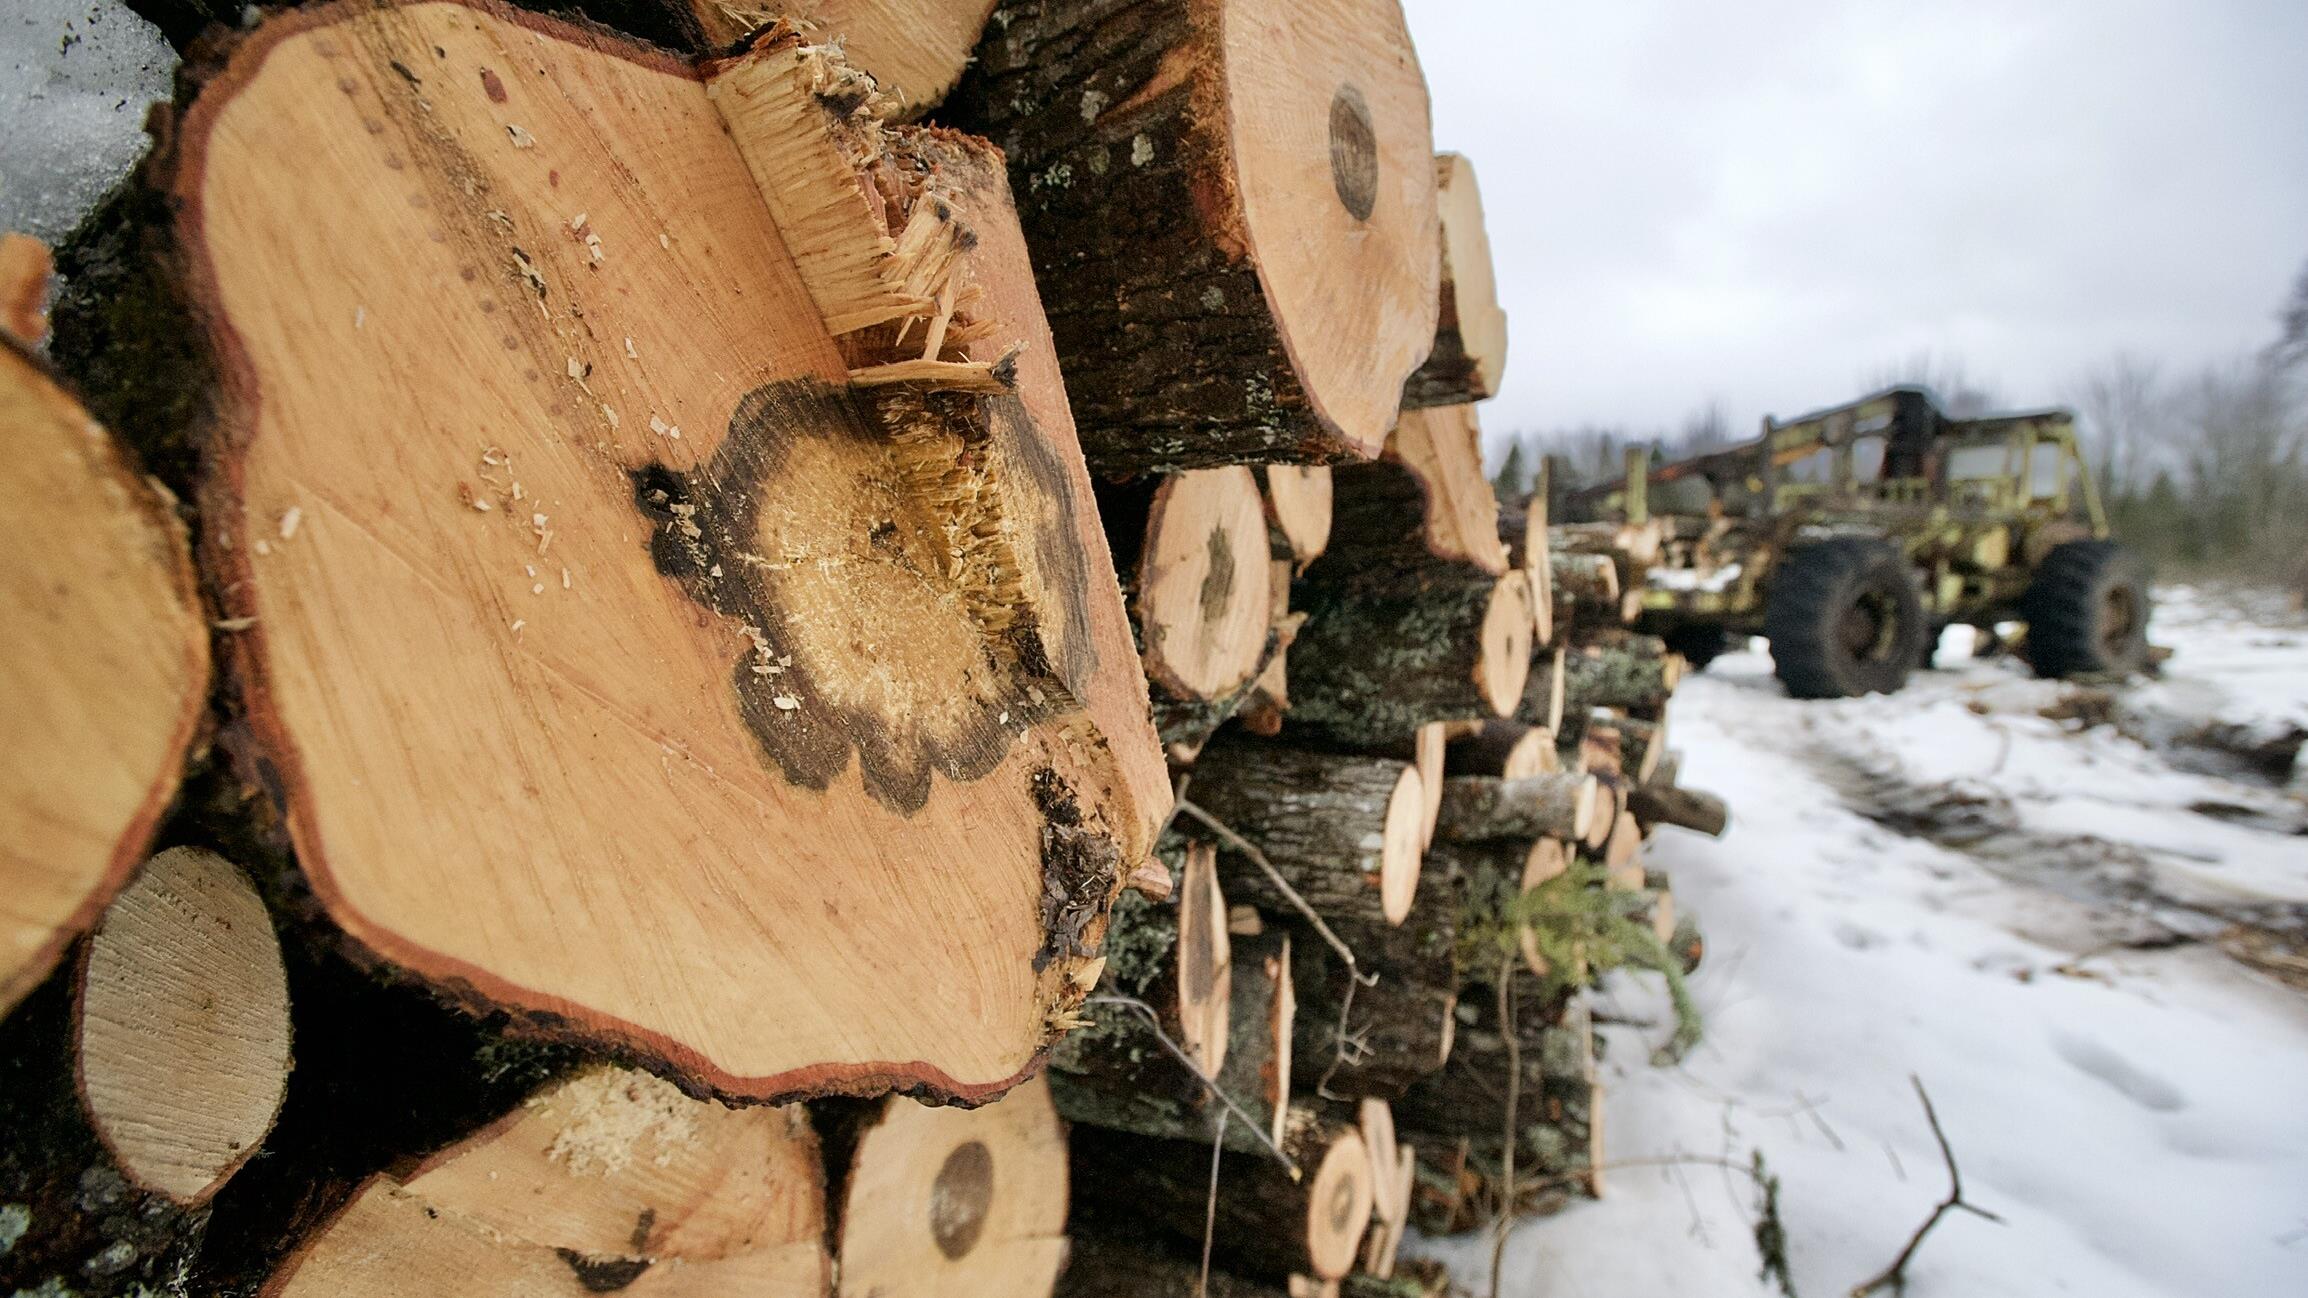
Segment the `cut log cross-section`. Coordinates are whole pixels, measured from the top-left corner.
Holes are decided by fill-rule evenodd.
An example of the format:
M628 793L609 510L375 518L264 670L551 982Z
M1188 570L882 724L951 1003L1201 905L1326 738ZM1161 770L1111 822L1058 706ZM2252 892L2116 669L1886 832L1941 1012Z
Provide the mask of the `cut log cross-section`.
M854 1138L840 1193L837 1298L942 1298L965 1293L1045 1298L1065 1261L1068 1194L1067 1141L1047 1089L1038 1079L981 1109L931 1108L898 1097L881 1103Z
M155 824L172 797L207 693L209 644L182 529L164 499L130 468L103 428L27 353L0 337L0 433L9 449L0 459L0 539L10 557L0 577L9 614L0 620L0 700L14 735L0 763L0 1012L5 1012L47 973L70 940L93 923L112 893L142 859Z
M1499 308L1491 256L1473 166L1464 156L1446 152L1435 157L1441 248L1440 315L1433 353L1405 384L1402 403L1410 408L1474 402L1496 395L1503 374L1507 343L1506 314Z
M771 1298L817 1298L828 1290L823 1169L807 1115L800 1107L732 1109L688 1098L660 1078L602 1067L549 1087L498 1122L401 1174L376 1176L275 1274L262 1292L269 1298L377 1298L415 1294L512 1294L572 1297L619 1290L678 1298L745 1293Z
M977 1101L1017 1084L1083 993L1076 974L1167 798L1118 595L1105 570L1076 449L1011 364L972 349L1042 337L973 248L1015 246L989 151L942 133L884 131L870 86L785 30L706 74L643 46L478 1L301 9L262 24L200 88L153 175L178 210L170 234L214 372L155 376L215 395L191 436L205 455L203 558L235 624L233 668L256 758L274 771L300 864L330 916L371 953L543 1030L620 1048L723 1094L755 1099L901 1087ZM111 339L122 351L187 326L155 310L152 329ZM762 986L781 989L778 1013L758 1013Z
M157 855L112 904L90 942L81 970L77 1036L78 1074L92 1124L130 1180L186 1203L206 1200L259 1147L283 1100L290 1061L288 988L281 953L262 900L237 866L212 852L182 846Z
M1131 610L1159 733L1166 742L1199 742L1237 711L1275 647L1271 615L1275 574L1269 558L1268 526L1257 482L1249 467L1231 466L1169 475L1153 475L1099 491L1100 512Z
M1007 153L1090 461L1106 474L1262 461L1320 462L1375 456L1398 409L1402 383L1433 346L1437 301L1439 241L1427 92L1396 0L1139 0L1124 4L1033 0L1000 7L946 111L956 123L991 136Z
M1257 468L1269 525L1271 549L1275 557L1290 559L1295 570L1302 570L1326 550L1334 525L1334 485L1329 467L1269 464Z

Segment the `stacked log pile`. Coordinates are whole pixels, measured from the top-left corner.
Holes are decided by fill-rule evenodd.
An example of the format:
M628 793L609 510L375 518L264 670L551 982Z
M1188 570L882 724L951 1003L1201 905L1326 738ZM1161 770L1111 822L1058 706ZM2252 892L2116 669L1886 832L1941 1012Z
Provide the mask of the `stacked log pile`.
M488 0L342 0L249 17L202 0L149 4L187 59L145 166L63 248L50 338L43 257L0 247L0 417L19 452L0 461L10 709L26 723L1 780L0 1291L243 1294L1158 1295L1212 1293L1439 1295L1449 1278L1397 1254L1409 1225L1450 1230L1596 1186L1601 1109L1580 989L1613 964L1671 964L1696 943L1641 846L1659 824L1721 832L1721 804L1675 785L1666 711L1679 660L1625 628L1630 552L1492 498L1474 403L1497 389L1505 351L1471 165L1433 151L1424 84L1395 0L798 0L793 6L588 0L583 24Z

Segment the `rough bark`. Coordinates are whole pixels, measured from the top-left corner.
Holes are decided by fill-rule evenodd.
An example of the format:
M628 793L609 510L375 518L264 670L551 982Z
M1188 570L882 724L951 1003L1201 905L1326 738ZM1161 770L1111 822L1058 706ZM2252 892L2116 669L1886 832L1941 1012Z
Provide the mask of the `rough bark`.
M1410 1088L1394 1105L1397 1123L1422 1151L1463 1144L1468 1153L1465 1169L1482 1187L1472 1198L1495 1195L1505 1141L1509 1078L1520 1077L1515 1109L1518 1128L1517 1177L1527 1185L1548 1180L1559 1193L1565 1178L1591 1175L1595 1170L1593 1124L1599 1114L1600 1093L1595 1074L1591 1025L1583 1000L1567 1001L1555 1022L1547 1022L1545 1007L1524 1003L1516 1043L1520 1072L1511 1069L1507 1042L1485 1004L1486 1022L1462 1028L1449 1065ZM1419 1214L1428 1229L1437 1226L1438 1213ZM1461 1219L1449 1228L1464 1229L1473 1223Z
M1299 749L1223 735L1200 754L1186 798L1259 850L1302 900L1320 915L1382 926L1406 916L1418 887L1423 797L1414 768L1403 762ZM1295 920L1301 912L1255 863L1222 842L1219 860L1222 885L1233 902L1254 905L1271 916ZM1179 832L1199 833L1198 822L1181 817Z
M1303 1173L1296 1179L1272 1155L1228 1155L1221 1160L1216 1200L1215 1256L1222 1267L1253 1278L1279 1282L1296 1273L1329 1280L1350 1270L1373 1204L1369 1160L1359 1131L1303 1108L1291 1110L1282 1147ZM1198 1247L1209 1209L1210 1148L1206 1143L1162 1140L1083 1127L1075 1131L1072 1146L1074 1181L1084 1206L1102 1223L1123 1222ZM1133 1170L1127 1178L1111 1174L1122 1166Z
M1056 1298L1179 1298L1205 1291L1207 1298L1291 1298L1285 1285L1245 1279L1217 1269L1209 1275L1206 1291L1197 1288L1203 1276L1196 1249L1190 1257L1188 1248L1179 1242L1147 1238L1145 1233L1117 1223L1119 1229L1074 1232L1071 1257L1056 1289Z
M1680 679L1682 660L1655 637L1623 634L1608 640L1584 643L1571 650L1566 661L1566 714L1583 717L1595 707L1617 708L1641 719L1657 719Z
M1266 461L1326 462L1375 455L1395 414L1401 383L1432 346L1439 247L1425 91L1396 5L1374 0L1310 11L1257 0L1016 0L997 9L970 73L946 105L947 119L992 137L1007 154L1091 464L1105 474Z
M1150 1023L1136 1007L1093 1003L1082 1012L1087 1024L1066 1036L1053 1050L1049 1071L1051 1092L1060 1112L1070 1120L1152 1135L1179 1136L1203 1130L1210 1101L1204 1078L1222 1074L1231 1048L1232 968L1226 910L1210 848L1197 842L1185 848L1173 904L1156 904L1133 892L1118 899L1101 953L1104 964L1094 992L1101 997L1126 997L1151 1007L1158 1021ZM1162 1044L1162 1035L1191 1061L1191 1068Z
M1474 842L1505 839L1526 842L1537 838L1583 839L1591 827L1595 779L1583 772L1566 771L1509 780L1473 775L1447 778L1437 835L1445 841Z
M991 152L939 132L887 132L831 55L775 41L711 74L602 33L481 4L305 8L269 21L186 80L191 100L137 190L96 226L57 343L109 403L136 412L156 470L194 488L204 566L228 624L231 696L320 900L356 945L478 1008L515 1010L537 1029L650 1060L694 1087L752 1099L900 1087L976 1101L1016 1084L1080 994L1073 978L1116 884L1142 854L1166 792L1118 599L1105 594L1085 475L1027 379L1038 333L978 251L1014 244ZM502 63L511 48L583 94L538 94ZM957 867L864 889L861 876L920 859ZM761 984L789 988L780 1016L737 1012ZM1010 366L976 351L997 336L1029 343ZM830 203L788 219L795 186ZM719 977L695 977L698 949L721 961Z
M1293 1071L1300 1089L1325 1099L1396 1097L1418 1078L1439 1069L1452 1051L1458 990L1456 977L1436 978L1380 973L1374 983L1359 983L1333 949L1303 934L1293 947L1299 1006L1293 1050Z
M1328 580L1324 568L1338 553L1334 549L1293 588L1292 603L1308 615L1292 649L1292 719L1321 728L1345 743L1381 744L1433 721L1476 720L1512 714L1523 693L1529 670L1533 625L1527 578L1519 571L1495 578L1470 567L1451 566L1389 584Z
M1495 576L1510 570L1496 497L1482 470L1481 432L1472 406L1405 411L1388 436L1383 456L1373 463L1337 466L1333 471L1332 540L1322 567L1321 579L1379 581L1444 565L1464 565Z

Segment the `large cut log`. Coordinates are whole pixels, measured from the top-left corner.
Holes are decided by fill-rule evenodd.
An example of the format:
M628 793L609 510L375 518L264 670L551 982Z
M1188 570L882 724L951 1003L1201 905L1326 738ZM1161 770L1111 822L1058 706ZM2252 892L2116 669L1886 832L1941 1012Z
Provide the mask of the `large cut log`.
M1149 476L1098 490L1099 509L1129 605L1159 734L1165 742L1199 743L1240 708L1276 649L1271 613L1275 597L1266 512L1255 476L1247 466L1228 467Z
M827 1141L838 1184L837 1298L932 1298L976 1294L1045 1298L1065 1261L1068 1190L1067 1139L1046 1087L1035 1080L982 1109L932 1108L899 1097L877 1102L858 1123L839 1123Z
M1099 955L1103 962L1095 990L1101 1001L1084 1008L1085 1026L1056 1044L1050 1066L1051 1091L1060 1110L1069 1120L1158 1135L1181 1135L1204 1130L1211 1102L1206 1079L1220 1075L1229 1057L1232 975L1226 901L1218 883L1215 853L1206 843L1186 847L1171 904L1156 904L1133 892L1118 899ZM1112 1003L1109 998L1124 998L1137 1004Z
M1448 841L1471 842L1502 839L1528 841L1539 838L1582 840L1591 832L1595 808L1596 778L1579 771L1562 771L1510 780L1480 776L1459 776L1446 779L1437 837Z
M1444 153L1435 156L1441 248L1440 313L1434 347L1426 362L1405 382L1402 397L1405 408L1463 404L1495 396L1503 373L1507 346L1506 314L1500 309L1479 191L1472 163L1460 154Z
M1282 0L1015 0L997 9L971 70L946 107L952 121L990 136L1006 151L1089 459L1105 474L1261 461L1321 462L1375 456L1396 414L1403 382L1433 346L1439 250L1427 93L1396 0L1336 0L1314 7Z
M359 947L476 1006L513 1010L535 1030L617 1048L698 1087L748 1099L903 1087L976 1101L1018 1082L1082 994L1076 975L1117 883L1143 855L1167 794L1118 591L1108 583L1084 471L1031 368L1051 374L991 151L946 133L884 130L860 76L782 30L712 74L598 32L479 4L327 5L268 20L204 82L137 196L95 236L165 242L165 259L83 254L77 309L58 312L59 354L79 354L115 403L185 420L150 433L178 470L197 455L203 560L221 597L250 766L268 770L313 893ZM761 986L781 988L779 1013L757 1013Z
M1306 1107L1289 1113L1281 1148L1298 1168L1296 1176L1271 1154L1224 1156L1220 1163L1215 1204L1214 1255L1222 1266L1250 1277L1279 1281L1295 1273L1332 1280L1351 1270L1372 1209L1371 1165L1359 1130ZM1199 1246L1213 1202L1210 1189L1212 1151L1207 1143L1163 1140L1079 1127L1071 1140L1075 1185L1101 1223L1121 1220ZM1114 1175L1116 1168L1130 1168L1129 1176Z
M209 1199L261 1146L281 1105L289 1067L288 997L281 952L263 903L245 875L215 853L180 846L155 856L107 908L77 965L25 1002L0 1042L0 1202L9 1230L0 1258L0 1283L11 1290L104 1295L159 1291L189 1259L204 1235Z
M1293 644L1291 679L1292 721L1319 727L1337 741L1353 744L1383 744L1433 721L1476 720L1513 714L1523 696L1530 669L1534 624L1527 575L1515 570L1495 578L1471 567L1451 566L1393 582L1318 583L1311 572L1293 588L1293 604L1308 615Z
M817 1140L803 1108L730 1108L688 1098L661 1078L602 1066L552 1085L480 1132L400 1173L375 1176L274 1275L263 1291L270 1298L381 1298L414 1294L582 1295L623 1289L672 1296L747 1294L818 1298L832 1279L825 1247L825 1194Z
M1398 923L1408 914L1419 884L1424 796L1415 767L1398 761L1304 750L1222 734L1199 755L1187 799L1259 850L1300 900L1324 917L1361 918L1375 925ZM1232 843L1220 842L1221 879L1231 900L1296 922L1300 906ZM1183 817L1178 828L1192 835L1201 831L1198 821Z
M165 498L133 470L108 435L31 355L0 337L0 434L9 450L0 460L0 591L10 612L0 620L0 701L13 737L0 769L0 1014L39 983L71 940L88 927L143 856L156 822L173 796L208 690L209 644L182 529Z

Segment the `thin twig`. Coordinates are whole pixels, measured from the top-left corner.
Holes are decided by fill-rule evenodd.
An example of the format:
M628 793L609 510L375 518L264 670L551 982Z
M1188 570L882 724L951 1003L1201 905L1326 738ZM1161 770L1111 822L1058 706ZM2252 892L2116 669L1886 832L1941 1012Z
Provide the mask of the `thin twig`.
M1356 986L1376 986L1378 975L1361 973L1355 953L1335 932L1280 872L1262 850L1202 808L1182 797L1185 786L1181 781L1174 803L1174 814L1183 813L1198 821L1234 850L1250 859L1343 961L1349 975L1334 1031L1334 1058L1314 1089L1323 1097L1334 1100L1344 1098L1330 1092L1329 1083L1341 1067L1360 1063L1368 1047L1348 1030Z
M1911 1080L1922 1104L1932 1133L1938 1145L1950 1177L1951 1186L1948 1194L1914 1233L1888 1268L1851 1290L1851 1298L1865 1298L1887 1288L1896 1294L1904 1293L1907 1267L1927 1235L1949 1211L1962 1210L1999 1224L2004 1220L1995 1213L1977 1207L1964 1200L1960 1172L1950 1144L1937 1118L1933 1104L1919 1077L1911 1074Z
M1200 1271L1197 1283L1196 1298L1207 1298L1215 1231L1215 1222L1219 1185L1219 1176L1225 1131L1231 1115L1221 1111L1213 1143L1206 1206L1205 1232L1203 1241Z
M1144 1017L1159 1043L1183 1066L1234 1116L1240 1118L1251 1132L1287 1170L1294 1181L1301 1179L1303 1171L1216 1082L1196 1064L1163 1030L1157 1012L1144 1001L1127 996L1105 995L1086 998L1085 1005L1114 1005L1134 1010Z
M1515 954L1502 957L1496 994L1499 1018L1508 1057L1508 1072L1504 1127L1505 1138L1500 1191L1501 1209L1495 1230L1491 1261L1490 1298L1499 1298L1503 1274L1503 1255L1515 1213L1515 1166L1519 1132L1517 1112L1521 1086L1519 1027L1513 990Z
M1265 873L1269 880L1302 915L1322 939L1334 949L1357 980L1367 986L1377 984L1376 975L1360 975L1355 954L1287 880L1258 847L1242 837L1197 805L1181 798L1175 805L1176 811L1196 819L1232 848L1247 857Z

